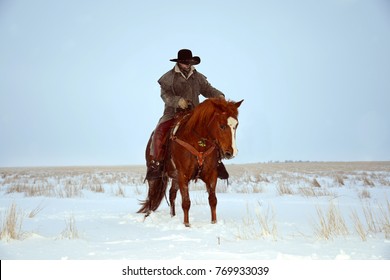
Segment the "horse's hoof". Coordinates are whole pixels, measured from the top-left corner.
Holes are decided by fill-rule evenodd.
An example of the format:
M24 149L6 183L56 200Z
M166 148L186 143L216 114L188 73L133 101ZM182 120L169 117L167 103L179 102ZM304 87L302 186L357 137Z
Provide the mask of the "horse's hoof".
M184 223L185 227L191 227L190 223Z
M216 224L217 222L217 220L213 220L215 221L211 221L211 224Z

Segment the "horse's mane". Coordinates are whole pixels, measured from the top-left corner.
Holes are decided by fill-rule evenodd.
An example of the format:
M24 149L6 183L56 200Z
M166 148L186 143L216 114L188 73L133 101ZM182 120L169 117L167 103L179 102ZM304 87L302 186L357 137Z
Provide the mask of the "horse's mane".
M184 126L184 132L189 133L193 131L200 125L206 126L210 122L213 117L214 113L225 113L229 116L236 118L238 117L238 110L234 102L230 101L220 98L210 98L205 100L197 106L195 108L192 112Z

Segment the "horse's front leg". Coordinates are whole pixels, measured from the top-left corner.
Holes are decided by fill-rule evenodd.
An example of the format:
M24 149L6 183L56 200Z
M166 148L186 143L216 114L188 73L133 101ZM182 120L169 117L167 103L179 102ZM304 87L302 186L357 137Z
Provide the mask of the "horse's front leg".
M216 179L215 182L214 182L207 184L207 188L209 196L208 198L211 212L211 223L213 224L217 223L217 217L216 213L217 199L215 191L216 191Z
M184 215L184 224L186 227L190 227L189 218L189 211L191 204L191 203L189 195L188 182L184 183L184 182L180 184L180 191L182 199L182 207Z
M177 194L178 188L178 184L176 180L174 179L173 178L171 185L171 187L169 193L170 209L171 217L175 216L176 215L175 210L175 201Z

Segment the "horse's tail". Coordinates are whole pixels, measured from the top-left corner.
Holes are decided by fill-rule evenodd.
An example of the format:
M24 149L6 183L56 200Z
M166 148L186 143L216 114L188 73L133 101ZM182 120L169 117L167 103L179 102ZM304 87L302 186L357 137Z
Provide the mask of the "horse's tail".
M160 205L165 195L168 183L168 179L167 175L162 177L150 180L148 180L149 189L148 191L148 195L147 199L141 202L142 207L139 209L137 213L146 213L147 215L151 212L156 210Z

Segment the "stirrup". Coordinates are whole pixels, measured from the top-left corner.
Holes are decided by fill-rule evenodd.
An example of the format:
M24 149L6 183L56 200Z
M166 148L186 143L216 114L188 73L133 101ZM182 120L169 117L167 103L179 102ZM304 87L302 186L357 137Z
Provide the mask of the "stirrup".
M226 168L222 162L223 161L218 161L217 170L218 174L218 178L222 179L224 180L229 178L229 174L226 169Z

